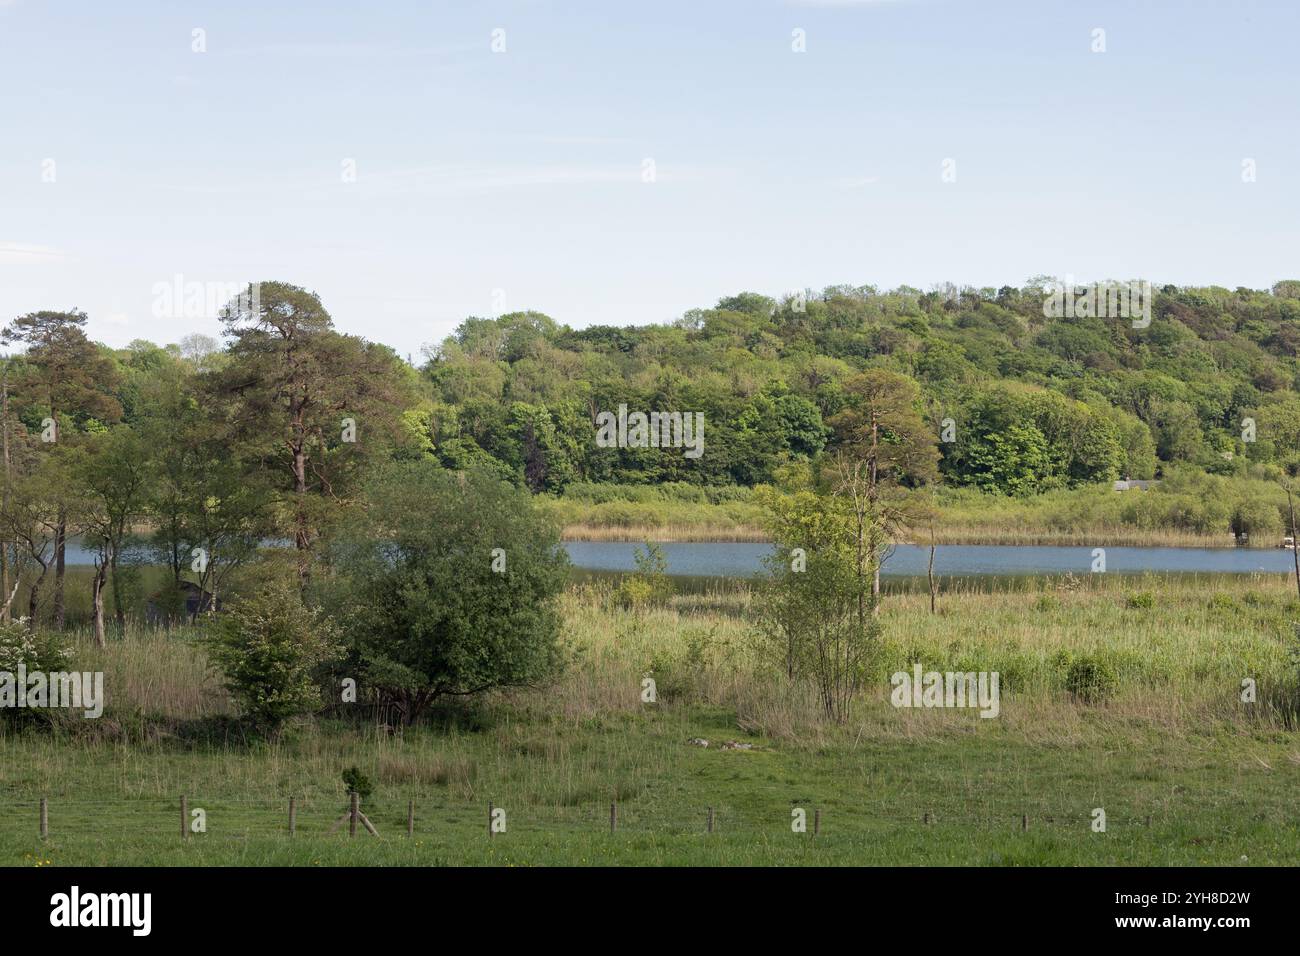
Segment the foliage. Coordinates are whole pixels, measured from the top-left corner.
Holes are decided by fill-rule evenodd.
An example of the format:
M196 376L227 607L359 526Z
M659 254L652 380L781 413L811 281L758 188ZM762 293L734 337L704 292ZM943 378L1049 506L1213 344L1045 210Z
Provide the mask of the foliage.
M28 674L39 671L48 674L68 671L72 654L59 636L48 631L32 631L26 618L14 621L0 621L0 672L16 675L21 665ZM0 707L0 720L13 724L44 723L57 717L54 711L28 708Z
M365 486L362 502L339 526L331 540L328 556L332 576L321 588L345 627L353 663L361 669L365 681L400 709L408 723L439 697L476 695L495 688L537 683L555 674L560 662L559 621L553 602L567 579L568 562L559 541L558 530L536 512L527 494L481 472L450 473L427 461L395 463L377 472Z
M342 772L341 777L347 793L356 793L363 801L372 795L374 786L371 778L356 766L351 766Z
M673 590L672 584L667 575L667 561L661 546L654 542L648 541L634 549L633 559L637 571L620 582L619 597L624 605L639 608L661 603L666 600Z
M764 489L760 496L768 510L768 527L774 543L774 553L766 559L767 573L757 582L756 611L763 650L790 681L812 683L826 718L840 722L846 720L853 700L868 674L872 653L879 643L881 627L878 617L863 610L870 601L871 579L859 573L855 533L855 516L843 500L807 483L807 473L790 476L793 484L785 490Z
M209 400L218 407L225 440L241 444L249 458L280 476L284 525L292 530L299 557L299 577L306 581L310 552L329 509L357 479L370 454L402 439L401 412L409 400L405 378L391 350L336 331L318 295L282 282L264 282L229 304L221 318L231 342L226 363L205 380Z
M32 631L26 618L12 621L0 622L0 671L15 673L20 665L31 671L55 672L67 670L70 660L69 652L56 635L46 631Z
M1086 703L1100 703L1113 696L1118 686L1118 678L1111 664L1101 655L1088 654L1074 658L1070 661L1065 677L1065 688L1077 699Z
M311 713L319 707L321 700L318 678L321 668L338 659L340 651L336 626L317 609L304 605L299 591L281 576L270 577L253 595L238 601L211 622L205 639L214 665L223 673L225 686L256 728L274 730L291 717Z

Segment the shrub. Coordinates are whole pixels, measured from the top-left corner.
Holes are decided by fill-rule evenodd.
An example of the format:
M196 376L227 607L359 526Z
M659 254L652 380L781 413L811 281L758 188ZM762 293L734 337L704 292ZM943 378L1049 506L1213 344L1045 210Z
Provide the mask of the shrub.
M657 692L661 700L679 699L698 693L706 674L713 666L718 643L717 626L706 628L693 627L684 629L681 635L684 646L676 653L656 653L651 659L648 675L655 679Z
M1076 698L1086 703L1098 703L1110 698L1118 687L1118 680L1112 667L1101 657L1092 655L1076 657L1070 661L1066 675L1066 688Z
M1155 597L1153 593L1144 591L1142 592L1128 593L1126 600L1126 606L1131 609L1151 609L1155 607Z
M1241 610L1241 605L1236 598L1229 594L1221 592L1212 595L1207 605L1210 610L1217 610L1236 611Z
M69 662L69 652L61 646L57 636L51 633L34 633L28 629L25 619L0 623L0 671L16 672L20 664L28 670L50 672L66 670Z
M369 777L355 765L345 770L341 773L342 780L348 793L357 793L362 800L369 798L373 792L373 784Z
M247 598L234 603L228 611L211 621L205 639L214 664L223 673L226 687L239 704L244 715L258 727L273 730L289 718L314 711L321 704L317 673L322 666L338 658L340 650L336 628L315 609L304 606L297 588L284 578L274 577Z
M69 653L55 634L29 631L24 618L14 621L0 623L0 671L16 675L21 665L28 673L39 671L47 673L67 671L69 665ZM17 725L31 720L48 721L55 713L48 709L25 707L0 707L0 716Z
M554 602L567 581L569 564L556 527L536 510L529 494L478 470L461 474L442 470L430 461L395 463L375 474L363 489L362 505L345 518L327 549L336 577L321 581L324 595L338 611L355 668L410 723L438 698L472 696L495 688L535 684L552 676L560 666L560 618Z
M1035 608L1038 612L1047 613L1053 612L1059 610L1062 605L1060 599L1052 595L1046 594L1042 594L1035 600Z
M616 597L620 607L636 609L641 609L652 603L654 596L653 586L647 581L637 576L624 577L616 590Z
M634 551L633 560L637 571L630 577L625 579L620 586L620 597L625 605L637 607L662 603L672 594L673 586L667 575L667 561L662 548L654 542L645 542L644 546L638 546Z

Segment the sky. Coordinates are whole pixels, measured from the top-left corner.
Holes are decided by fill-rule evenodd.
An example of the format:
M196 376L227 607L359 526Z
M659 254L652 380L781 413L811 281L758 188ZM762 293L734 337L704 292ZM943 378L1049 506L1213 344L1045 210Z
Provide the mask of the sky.
M172 0L0 0L0 322L36 309L85 309L90 337L114 346L221 332L213 310L164 290L213 299L238 283L280 279L318 292L340 330L392 345L404 357L444 338L465 318L533 308L571 326L665 322L742 290L778 295L835 284L1018 286L1037 274L1260 288L1300 275L1300 56L1300 5L1293 0L1224 2L1041 0L751 0L519 2Z

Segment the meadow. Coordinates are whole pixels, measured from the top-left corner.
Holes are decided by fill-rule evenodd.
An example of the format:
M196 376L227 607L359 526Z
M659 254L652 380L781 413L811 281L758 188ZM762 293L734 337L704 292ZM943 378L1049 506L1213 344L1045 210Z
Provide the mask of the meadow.
M569 666L551 685L499 692L473 705L444 707L423 725L391 729L333 710L268 741L246 737L192 629L154 630L135 624L99 651L79 629L71 634L77 668L105 671L109 707L99 720L59 720L53 728L0 724L0 862L9 865L111 864L336 865L845 864L1292 865L1300 861L1300 822L1293 796L1300 777L1294 584L1282 576L1094 577L1013 581L1000 591L953 585L930 614L928 594L896 592L885 600L885 631L868 685L845 725L828 724L808 691L786 684L754 637L748 589L736 583L675 594L664 606L624 608L611 580L576 583L562 597ZM889 704L889 674L917 662L941 670L997 670L1002 676L1001 715L989 721L970 711L896 709ZM340 772L355 765L376 784L363 806L381 837L326 832L347 806ZM207 832L180 839L179 797L206 814ZM506 832L488 836L488 804L506 810ZM49 800L50 837L38 839L39 798ZM297 800L297 833L287 835L288 796ZM644 676L656 681L657 702L642 702ZM1242 680L1257 681L1256 701L1241 702ZM807 833L791 831L795 809L807 811ZM407 805L416 805L415 837L406 838ZM1095 808L1105 809L1106 832L1091 828ZM1104 675L1099 684L1079 685L1078 674ZM610 832L610 802L617 802L618 831Z

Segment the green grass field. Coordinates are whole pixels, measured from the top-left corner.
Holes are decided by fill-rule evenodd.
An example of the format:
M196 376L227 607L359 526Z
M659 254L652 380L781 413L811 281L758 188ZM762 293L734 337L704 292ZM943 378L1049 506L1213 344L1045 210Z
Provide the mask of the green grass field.
M67 721L54 730L6 728L0 742L0 862L9 865L149 865L1052 864L1293 865L1300 862L1300 742L1295 721L1296 666L1289 654L1300 606L1282 577L1121 580L1099 575L1081 582L1040 582L1031 589L941 596L938 616L921 594L891 598L876 676L847 725L827 725L806 693L769 672L754 649L744 590L677 596L668 608L621 610L606 585L575 586L563 599L572 664L553 686L499 694L470 710L448 710L427 725L389 732L359 721L324 719L296 726L275 744L241 739L227 700L191 635L133 629L100 653L77 634L77 667L105 670L110 707L99 721ZM916 660L939 669L997 670L1004 676L1001 717L984 721L970 711L896 710L888 704L888 674ZM381 837L325 832L347 807L340 771L355 764L373 779L376 791L363 806ZM1105 661L1117 683L1104 701L1083 703L1068 690L1068 664L1082 656ZM205 812L207 832L180 838L179 795ZM507 831L488 837L488 804L505 809ZM659 702L640 702L641 677L654 673ZM49 800L50 838L37 836L40 797ZM1258 702L1238 700L1243 677L1258 680ZM287 836L288 796L298 802L297 834ZM794 808L807 810L808 833L791 832ZM407 800L416 801L415 837L405 838ZM1092 832L1093 808L1105 809L1107 832ZM618 831L610 833L610 800L618 804ZM752 750L721 750L732 740L753 744ZM715 831L705 833L707 808L715 811ZM814 810L821 811L821 833L812 836Z

